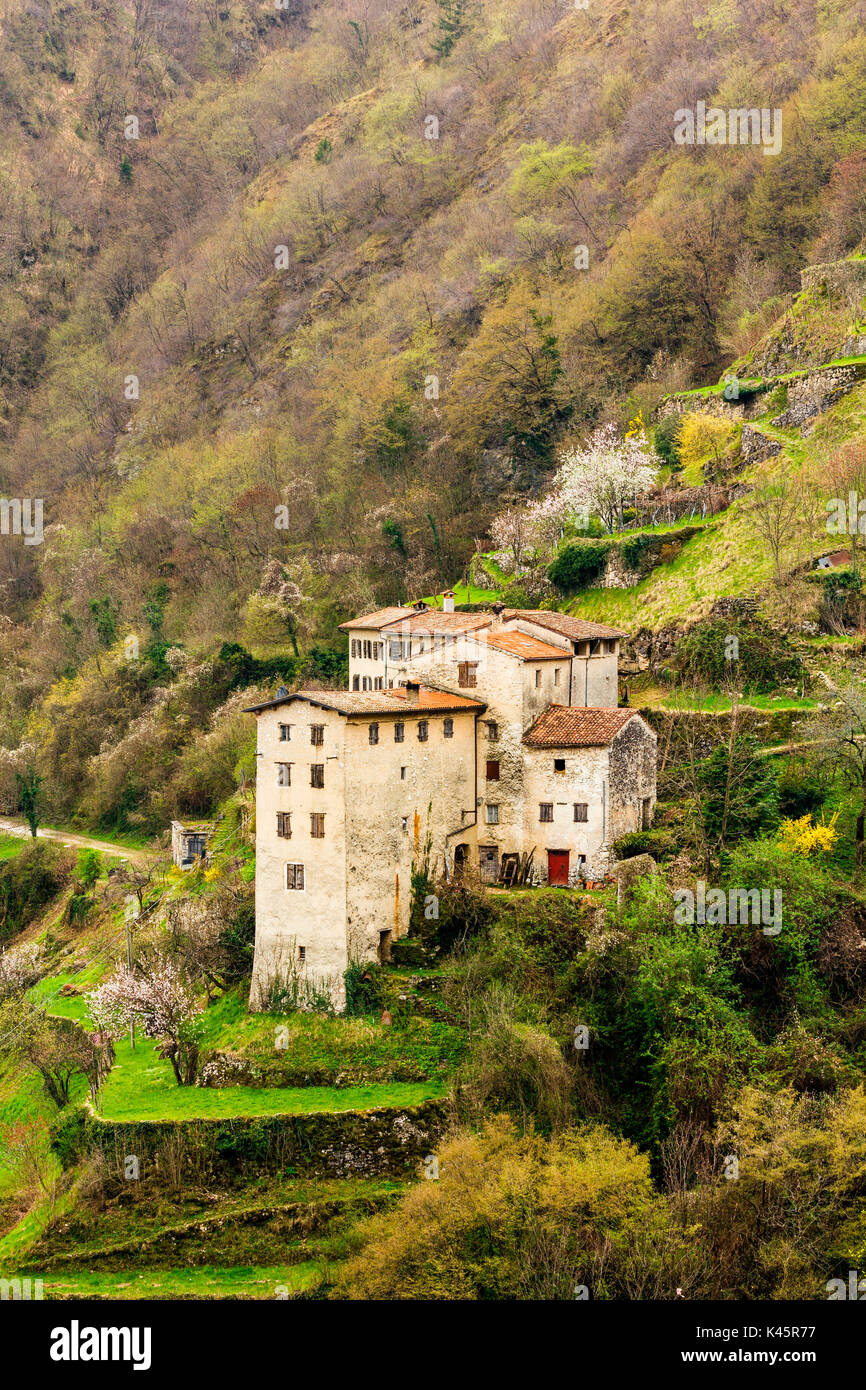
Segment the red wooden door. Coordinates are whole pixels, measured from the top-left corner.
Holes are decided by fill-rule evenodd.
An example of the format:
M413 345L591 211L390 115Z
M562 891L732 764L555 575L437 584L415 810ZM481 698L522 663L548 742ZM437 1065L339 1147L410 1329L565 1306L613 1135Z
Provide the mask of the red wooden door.
M551 886L568 886L569 878L569 851L548 850L548 881Z

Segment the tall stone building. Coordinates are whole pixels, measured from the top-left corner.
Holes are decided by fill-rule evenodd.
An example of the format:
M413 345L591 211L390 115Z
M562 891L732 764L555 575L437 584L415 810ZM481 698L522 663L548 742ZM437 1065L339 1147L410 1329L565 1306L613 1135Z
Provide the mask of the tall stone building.
M488 883L498 880L503 856L533 852L533 882L566 886L604 874L615 838L650 825L656 796L656 736L638 713L617 707L619 630L552 612L494 607L486 612L458 613L448 592L442 610L418 606L382 609L342 625L349 636L349 690L300 690L252 708L258 719L256 941L251 1006L265 1008L275 988L299 991L325 989L342 1001L342 976L350 960L386 959L392 942L408 928L412 867L425 854L450 872L473 864Z

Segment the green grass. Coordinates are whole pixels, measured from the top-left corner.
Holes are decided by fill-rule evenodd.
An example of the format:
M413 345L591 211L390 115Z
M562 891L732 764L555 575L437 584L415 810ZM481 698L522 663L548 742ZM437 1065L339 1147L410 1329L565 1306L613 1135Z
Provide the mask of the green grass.
M454 585L455 605L482 603L495 601L498 596L497 590L483 589L461 583ZM432 607L442 608L443 602L441 595L427 596L423 601Z
M263 1072L262 1079L284 1085L329 1085L339 1075L344 1084L358 1085L396 1081L423 1081L453 1070L466 1046L464 1031L423 1017L405 1016L397 999L390 1003L395 1019L393 1026L382 1026L377 1016L357 1018L329 1017L300 1011L286 1016L249 1013L244 992L234 991L210 1006L203 1015L202 1049L226 1050L244 1057ZM286 1048L278 1053L275 1047L276 1029L285 1030Z
M78 1271L46 1274L43 1289L45 1300L74 1298L106 1300L184 1298L241 1298L276 1299L280 1288L291 1294L307 1289L320 1277L321 1266L313 1261L290 1266L246 1267L241 1266L225 1268L206 1266L184 1269L132 1269L125 1273Z
M632 703L637 707L717 713L727 713L730 709L730 697L723 692L715 692L704 695L697 695L690 692L676 692L653 688L640 692L640 697L633 697ZM808 710L818 708L816 699L771 694L745 694L740 702L740 707L765 711Z
M27 842L27 838L0 834L0 862L14 858L21 850Z
M155 1043L150 1039L138 1038L134 1052L126 1038L116 1043L116 1061L103 1090L103 1117L108 1120L127 1122L166 1119L191 1119L332 1112L415 1105L444 1093L445 1085L442 1081L402 1082L368 1086L262 1087L239 1086L224 1088L178 1087L169 1064L159 1057Z

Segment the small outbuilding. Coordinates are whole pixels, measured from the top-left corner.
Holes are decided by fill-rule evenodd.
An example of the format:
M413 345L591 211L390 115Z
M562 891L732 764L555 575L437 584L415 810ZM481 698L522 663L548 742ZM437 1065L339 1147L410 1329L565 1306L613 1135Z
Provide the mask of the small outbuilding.
M172 858L175 865L180 868L187 869L206 860L210 840L214 830L214 822L202 821L183 823L179 821L171 821L172 839Z

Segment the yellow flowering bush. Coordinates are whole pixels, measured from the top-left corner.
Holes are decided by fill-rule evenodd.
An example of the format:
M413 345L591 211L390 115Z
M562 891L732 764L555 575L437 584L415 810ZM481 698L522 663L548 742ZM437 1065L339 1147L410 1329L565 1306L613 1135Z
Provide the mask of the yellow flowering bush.
M782 848L792 853L808 857L815 850L830 852L839 836L836 827L839 811L832 815L829 821L825 821L823 815L820 822L812 823L812 814L808 813L797 819L786 819L782 821L779 831L778 840Z

